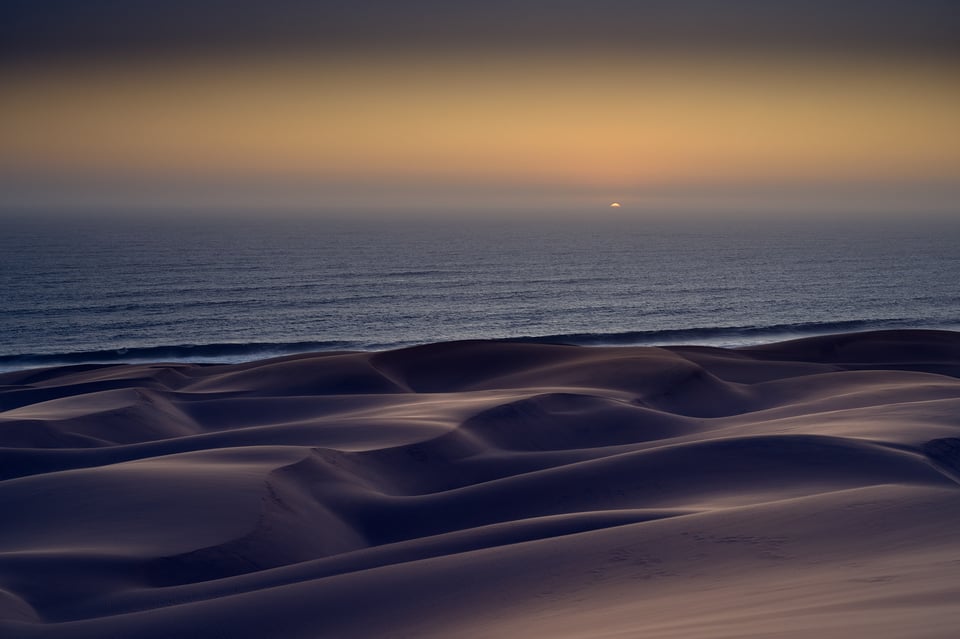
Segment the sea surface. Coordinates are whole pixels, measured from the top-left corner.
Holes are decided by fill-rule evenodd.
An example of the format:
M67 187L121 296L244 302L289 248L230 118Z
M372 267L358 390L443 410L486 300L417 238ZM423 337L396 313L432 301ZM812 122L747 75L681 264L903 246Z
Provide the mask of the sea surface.
M643 220L549 221L420 221L276 218L265 214L262 218L147 217L134 219L15 217L0 220L0 370L92 362L179 361L234 362L314 350L383 349L437 341L486 338L611 345L680 343L734 346L820 334L886 328L960 328L960 223L903 221L876 225L865 223L648 222Z

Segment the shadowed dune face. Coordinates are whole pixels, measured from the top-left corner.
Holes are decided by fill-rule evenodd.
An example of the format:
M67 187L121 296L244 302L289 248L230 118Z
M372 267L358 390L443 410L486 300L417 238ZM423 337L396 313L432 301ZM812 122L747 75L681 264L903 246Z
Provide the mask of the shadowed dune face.
M956 535L960 513L960 333L905 331L832 336L736 350L697 347L603 348L488 342L437 344L388 352L302 355L233 366L171 365L83 366L0 374L0 637L567 637L634 636L655 637L784 636L952 637L959 622Z

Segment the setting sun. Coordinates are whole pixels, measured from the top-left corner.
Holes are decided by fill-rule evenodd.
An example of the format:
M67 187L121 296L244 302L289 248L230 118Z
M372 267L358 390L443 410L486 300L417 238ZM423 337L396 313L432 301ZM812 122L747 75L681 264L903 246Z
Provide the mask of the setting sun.
M0 519L0 637L153 639L159 636L441 638L765 637L957 638L957 544L947 531L960 529L960 126L960 0L647 0L365 0L0 0Z

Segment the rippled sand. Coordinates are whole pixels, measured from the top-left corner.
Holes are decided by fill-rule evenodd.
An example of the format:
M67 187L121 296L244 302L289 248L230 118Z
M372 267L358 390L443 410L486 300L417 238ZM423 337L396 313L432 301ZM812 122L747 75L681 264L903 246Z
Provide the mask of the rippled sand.
M272 637L584 637L872 637L955 637L960 618L960 333L925 331L892 331L822 337L737 350L696 347L585 347L493 342L446 343L385 352L300 355L239 365L174 364L65 367L0 374L0 637Z

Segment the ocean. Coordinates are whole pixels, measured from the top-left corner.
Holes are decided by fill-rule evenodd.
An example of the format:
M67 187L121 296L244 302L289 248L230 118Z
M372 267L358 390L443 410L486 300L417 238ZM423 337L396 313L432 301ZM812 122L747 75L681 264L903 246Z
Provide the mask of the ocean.
M578 344L694 344L735 346L829 333L886 328L960 328L960 224L902 222L877 225L862 223L653 222L642 220L452 222L286 218L209 218L133 219L30 217L0 219L0 370L76 363L161 361L236 362L317 350L377 350L445 340L517 339Z

